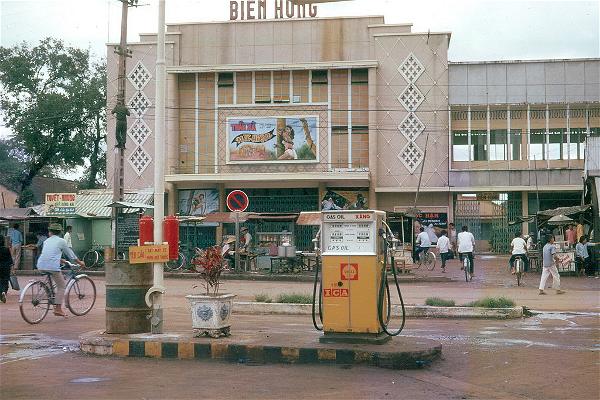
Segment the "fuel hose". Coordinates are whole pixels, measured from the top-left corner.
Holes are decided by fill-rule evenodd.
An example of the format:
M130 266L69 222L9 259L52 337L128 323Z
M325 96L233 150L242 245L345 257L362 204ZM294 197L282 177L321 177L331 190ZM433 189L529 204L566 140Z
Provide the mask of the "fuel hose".
M322 309L322 284L319 279L319 274L321 266L320 259L318 253L316 259L315 271L315 275L313 289L312 314L312 318L313 324L316 330L321 331L323 330ZM316 318L316 310L317 294L317 290L319 291L318 300L318 308L319 318L321 326L318 325Z
M400 327L396 330L387 329L391 315L391 296L389 284L387 277L387 267L388 241L384 231L381 235L384 237L384 261L382 266L381 281L379 292L378 305L377 309L378 313L378 319L382 330L389 336L396 336L400 334L405 325L405 307L398 280L394 263L394 258L391 254L391 268L393 275L395 284L399 297L402 310L402 322ZM384 302L387 297L387 306L385 312L385 319L383 314Z

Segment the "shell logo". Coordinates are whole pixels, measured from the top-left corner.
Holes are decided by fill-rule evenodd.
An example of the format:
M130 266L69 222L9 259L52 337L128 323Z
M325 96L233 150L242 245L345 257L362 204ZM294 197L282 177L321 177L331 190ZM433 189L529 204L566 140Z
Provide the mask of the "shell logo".
M341 280L358 280L358 264L354 263L348 264L350 263L342 263L340 268L341 272Z

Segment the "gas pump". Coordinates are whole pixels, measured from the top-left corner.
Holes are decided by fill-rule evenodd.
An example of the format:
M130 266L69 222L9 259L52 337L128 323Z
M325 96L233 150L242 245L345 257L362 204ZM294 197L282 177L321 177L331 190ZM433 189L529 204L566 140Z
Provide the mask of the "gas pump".
M320 342L383 343L401 332L404 326L404 305L396 274L395 268L391 267L402 308L402 325L397 331L391 332L388 327L391 311L391 299L387 273L387 259L394 256L390 250L395 246L395 239L385 221L385 212L370 210L339 210L337 211L322 211L321 216L321 228L315 241L320 260L316 268L313 292L313 321L315 328L324 332ZM317 304L322 327L318 325L316 319ZM323 274L319 280L321 269Z

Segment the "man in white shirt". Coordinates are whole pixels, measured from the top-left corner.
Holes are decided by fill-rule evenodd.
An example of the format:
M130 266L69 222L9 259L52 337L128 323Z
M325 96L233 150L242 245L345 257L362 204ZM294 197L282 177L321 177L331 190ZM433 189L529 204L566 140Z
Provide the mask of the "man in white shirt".
M419 227L420 232L417 236L415 249L413 259L414 262L416 262L420 259L419 254L424 251L429 249L431 242L428 235L423 226Z
M72 237L71 239L72 226L67 226L66 229L64 236L65 237L63 237L68 247L72 249Z
M447 272L445 270L446 262L449 258L450 253L449 252L451 245L450 240L447 236L447 231L442 229L441 236L438 238L436 246L439 250L442 265L441 266L443 273Z
M41 254L38 259L37 264L38 270L51 273L53 281L56 283L56 290L54 302L54 315L59 316L66 316L62 308L62 303L64 295L65 285L65 281L61 271L61 258L64 251L68 258L76 262L83 267L84 263L76 257L71 248L67 246L66 241L58 235L62 230L62 226L56 222L49 225L49 236L44 243Z
M516 232L514 238L511 243L512 254L509 260L509 266L512 274L516 274L515 273L514 263L517 258L522 258L524 265L524 270L528 271L529 264L527 256L526 257L528 247L526 241L522 237L521 232Z
M469 258L471 266L471 275L474 276L474 260L473 253L475 244L475 240L473 234L468 232L468 226L463 226L461 232L457 236L457 241L459 257L461 262L465 256ZM461 270L465 269L461 265Z

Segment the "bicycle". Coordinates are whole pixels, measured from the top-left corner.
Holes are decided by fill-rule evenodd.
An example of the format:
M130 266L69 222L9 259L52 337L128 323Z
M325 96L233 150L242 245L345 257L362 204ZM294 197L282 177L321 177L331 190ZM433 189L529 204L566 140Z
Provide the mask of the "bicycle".
M472 280L473 266L470 258L467 253L463 253L462 257L463 267L465 274L465 278L466 282L468 282Z
M183 246L180 245L178 249L178 258L176 259L167 261L164 265L164 269L169 272L173 272L180 271L183 269L187 269L188 263L186 255L184 253Z
M94 243L91 249L86 252L82 258L87 270L92 270L104 266L104 255L102 246Z
M53 281L51 272L43 272L45 279L30 281L21 292L18 303L21 316L24 320L30 324L36 324L42 321L46 316L50 308L54 303L56 285ZM77 316L82 316L88 313L94 306L96 299L96 287L92 279L85 274L78 274L79 268L74 264L66 262L64 267L61 267L61 271L68 279L65 290L65 304L68 310L73 314Z
M517 285L520 286L522 279L524 275L524 262L522 258L523 257L516 257L513 264L517 281Z
M415 264L414 267L416 269L420 268L421 265L425 265L428 270L430 271L434 269L436 264L437 258L435 254L429 249L431 248L427 248L426 250L422 252L419 256L419 258Z

